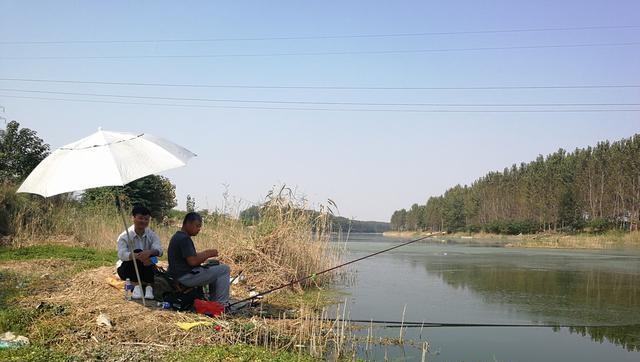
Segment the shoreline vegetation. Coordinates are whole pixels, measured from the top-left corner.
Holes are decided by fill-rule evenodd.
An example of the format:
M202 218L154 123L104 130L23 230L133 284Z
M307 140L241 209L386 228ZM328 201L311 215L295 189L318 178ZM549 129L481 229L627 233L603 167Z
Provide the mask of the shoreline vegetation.
M351 359L356 344L339 298L327 288L331 282L348 278L343 271L324 274L265 297L259 308L220 319L213 319L193 313L172 312L159 309L124 300L120 289L108 284L106 280L114 277L116 257L115 241L122 228L122 221L110 203L85 205L71 198L45 199L33 195L15 194L15 186L0 187L0 203L8 206L3 209L7 228L12 233L0 240L0 332L10 331L29 338L30 346L0 350L0 361L81 361L85 360L176 361L207 360L309 361L326 358ZM328 208L317 214L299 212L308 205L283 189L270 192L261 210L259 221L249 226L225 214L203 214L204 228L194 241L199 249L218 248L222 262L232 267L232 276L243 270L244 281L232 287L232 296L237 299L247 298L251 291L263 291L338 264L342 260L343 250L339 244L331 243L332 232ZM160 236L164 247L181 222L180 215L174 215L168 219L152 222L151 228ZM186 331L179 329L176 322L203 322L211 323ZM96 321L103 312L113 324L112 329L98 325ZM337 303L338 312L329 315L327 305ZM160 258L160 264L166 263L166 255Z
M476 233L462 232L436 234L425 242L448 244L482 245L500 247L529 248L587 249L607 249L640 248L640 232L636 231L631 232L609 231L601 234L583 233L572 234L568 233L547 233L512 235L497 234L480 232ZM431 235L431 232L404 231L387 231L382 234L386 237L413 239Z

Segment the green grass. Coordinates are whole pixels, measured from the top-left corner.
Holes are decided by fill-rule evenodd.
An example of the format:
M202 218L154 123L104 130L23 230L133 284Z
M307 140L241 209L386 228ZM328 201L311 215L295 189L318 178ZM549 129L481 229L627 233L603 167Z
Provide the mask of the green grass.
M117 254L115 250L115 242L114 244L114 250L106 251L80 247L73 247L61 245L35 245L22 248L18 248L0 247L0 261L13 260L29 260L52 259L64 259L81 263L88 268L92 268L111 264L115 262L117 258Z
M18 348L4 349L0 350L0 361L13 362L57 362L70 361L71 359L62 354L40 346L34 345L30 345Z
M317 361L310 357L304 352L299 355L291 352L272 352L262 347L240 344L229 346L200 346L178 351L169 354L165 357L165 361L195 362L210 361L241 362L272 362Z
M28 327L34 322L37 317L37 312L33 310L29 310L22 308L12 306L8 306L1 309L0 312L0 331L10 331L18 335L23 335L27 334Z
M303 351L300 355L292 352L273 352L261 347L253 346L242 344L228 346L200 346L184 348L179 350L170 352L161 357L164 361L189 362L217 361L232 362L312 362L318 361L309 356ZM24 347L0 350L0 361L15 362L46 362L50 361L55 362L79 361L83 359L76 356L68 356L64 354L39 345L30 345ZM115 351L107 352L112 358L120 354ZM139 357L126 360L145 360L144 356L136 356ZM160 352L156 351L156 358Z
M10 301L15 299L21 295L21 278L17 274L13 273L0 271L0 307L6 305Z
M18 302L20 298L37 289L33 286L39 284L25 277L12 272L2 271L0 274L0 333L7 331L20 335L29 335L32 340L36 342L45 341L51 341L66 327L57 323L39 323L42 321L50 321L53 317L67 313L66 309L62 306L46 304L41 304L39 308L28 308L21 306Z
M0 266L3 262L18 261L31 261L35 264L42 263L51 263L58 265L65 261L69 262L68 266L57 268L51 276L53 280L42 280L31 275L38 267L30 268L26 265L21 268L10 271L0 271L0 308L13 300L25 295L30 291L49 283L63 280L81 271L107 265L112 265L118 257L115 251L103 251L86 248L57 245L37 245L21 248L0 247Z
M14 305L14 301L24 295L29 282L24 280L14 273L4 271L0 273L0 333L7 331L11 331L20 334L25 334L29 325L32 323L35 317L35 311L31 311Z
M23 248L16 248L0 247L0 263L15 260L21 261L30 260L35 263L44 262L69 261L73 263L68 267L60 268L48 279L43 279L30 274L31 270L26 267L22 270L10 271L0 271L0 332L9 331L24 335L28 334L30 327L40 319L61 313L60 306L46 306L40 310L24 308L17 303L19 299L57 282L62 282L73 275L87 269L113 264L117 257L116 251L103 251L79 247L73 247L58 245L37 245ZM39 360L40 356L44 356L39 349L31 350L34 360ZM54 332L38 329L43 338ZM5 360L4 356L0 355L0 360ZM21 360L17 356L15 360Z
M33 276L28 270L8 271L3 269L0 273L0 333L10 331L17 335L27 336L30 340L31 345L5 349L0 349L0 361L30 361L34 362L47 361L80 361L84 359L69 356L50 347L61 337L73 327L57 318L70 312L65 306L43 303L36 308L20 305L20 299L32 293L38 293L40 287L45 286L52 281L42 280L37 276ZM43 256L41 247L18 253L21 259L37 258ZM81 268L63 268L63 270L54 274L55 281L61 282L75 271L81 270ZM6 261L8 256L16 255L15 250L2 250L2 256ZM100 258L90 258L83 267L96 263L101 263ZM66 250L62 251L70 258L74 257L75 251ZM63 253L56 253L57 257Z

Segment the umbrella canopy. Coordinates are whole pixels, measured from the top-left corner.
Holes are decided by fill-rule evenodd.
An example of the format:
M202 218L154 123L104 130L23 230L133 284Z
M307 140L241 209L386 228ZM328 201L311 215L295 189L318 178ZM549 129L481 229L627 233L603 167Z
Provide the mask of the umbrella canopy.
M136 134L105 131L101 130L87 137L59 148L41 162L24 181L17 192L32 193L47 197L63 193L76 191L105 186L122 186L136 179L152 174L179 167L184 166L188 160L196 155L188 150L169 141L147 134Z

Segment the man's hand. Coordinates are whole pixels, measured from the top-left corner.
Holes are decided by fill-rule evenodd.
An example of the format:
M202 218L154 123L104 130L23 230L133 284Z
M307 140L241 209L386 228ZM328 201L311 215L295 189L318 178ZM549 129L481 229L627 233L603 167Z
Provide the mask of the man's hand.
M143 264L143 265L147 266L151 264L151 262L150 258L152 255L152 250L144 250L136 254L136 259L140 260Z
M186 257L187 264L193 267L199 266L208 259L210 258L217 257L219 252L215 249L208 249L203 251L202 251L193 256L190 256Z

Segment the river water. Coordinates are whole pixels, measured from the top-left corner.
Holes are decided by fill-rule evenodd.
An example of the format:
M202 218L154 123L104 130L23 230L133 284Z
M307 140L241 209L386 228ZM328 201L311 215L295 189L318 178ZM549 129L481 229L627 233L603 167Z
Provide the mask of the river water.
M616 325L640 323L640 250L589 251L548 249L525 249L449 244L434 241L416 243L352 264L355 280L338 286L347 302L350 319L400 320L406 305L405 320L419 322L469 323L525 323L573 325ZM463 327L409 328L403 331L406 343L402 345L377 346L366 351L363 346L359 347L359 358L383 361L385 354L390 360L407 361L420 361L423 353L420 347L425 340L429 343L427 361L640 361L640 327L596 328L506 327ZM383 237L379 235L355 234L346 243L348 261L397 244L406 240ZM373 332L377 340L383 337L398 338L400 330L396 328L375 328Z

